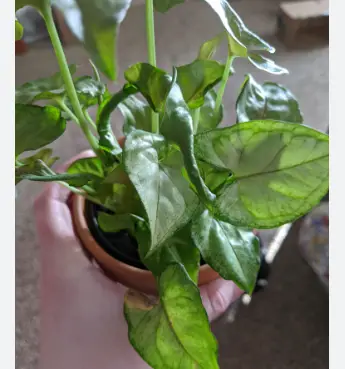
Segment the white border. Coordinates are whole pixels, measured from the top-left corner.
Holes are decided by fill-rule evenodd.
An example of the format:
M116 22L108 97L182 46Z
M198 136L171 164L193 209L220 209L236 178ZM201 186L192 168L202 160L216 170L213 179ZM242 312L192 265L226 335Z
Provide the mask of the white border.
M14 122L15 116L14 112L15 84L15 2L13 1L2 1L1 6L0 33L1 31L0 44L1 55L0 68L1 94L1 143L0 145L1 153L0 200L2 212L1 217L1 231L2 241L1 250L0 285L1 297L0 332L1 358L2 366L10 369L15 368L15 241L15 202L14 169L14 154L15 150L14 139Z
M340 45L344 45L344 31L343 33L344 21L343 17L345 5L343 1L330 1L330 100L329 135L330 133L330 240L330 318L330 369L337 369L345 366L343 342L344 332L345 327L344 320L344 313L345 309L344 300L344 286L345 274L344 261L345 263L344 220L345 196L344 192L345 186L344 175L344 154L345 138L345 116L344 118L345 104L344 99L345 95L344 88L345 84L343 51Z

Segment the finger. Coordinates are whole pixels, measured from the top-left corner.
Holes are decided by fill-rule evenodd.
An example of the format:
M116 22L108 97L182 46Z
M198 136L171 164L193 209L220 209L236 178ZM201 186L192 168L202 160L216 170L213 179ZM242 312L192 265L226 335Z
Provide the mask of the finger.
M65 172L72 163L78 160L83 158L94 157L95 155L94 151L90 150L86 150L82 152L68 160L58 167L56 171L60 173L63 172Z
M75 234L70 210L67 203L70 193L68 189L57 183L49 183L34 203L34 209L36 224L43 262L53 269L65 268L66 266L74 264L74 268L83 267L88 264L88 261L83 253L78 239ZM89 150L81 153L62 165L58 170L64 172L72 162L81 158L94 156L93 151Z
M227 281L221 278L201 287L200 290L202 301L208 315L210 322L216 319L227 310L231 303L237 300L244 292L239 288L231 281Z
M71 192L66 188L57 183L49 183L44 186L43 192L42 190L41 194L36 198L34 206L40 210L41 203L46 204L47 200L51 201L52 200L57 201L62 203L66 203ZM56 169L56 172L59 173L65 172L72 163L82 158L92 157L95 156L94 152L91 150L85 150L62 164Z

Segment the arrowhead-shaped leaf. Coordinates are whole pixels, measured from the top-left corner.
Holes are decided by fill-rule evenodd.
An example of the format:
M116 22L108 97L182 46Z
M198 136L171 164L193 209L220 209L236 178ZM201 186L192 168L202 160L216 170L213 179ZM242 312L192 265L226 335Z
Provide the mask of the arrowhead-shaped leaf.
M135 130L128 135L125 142L123 154L125 169L130 179L137 191L145 209L147 216L151 235L150 248L150 252L154 251L180 228L186 224L190 219L199 203L198 198L190 188L188 183L181 174L183 166L183 160L179 151L169 147L165 139L161 136L144 132L145 131Z
M209 265L225 279L234 281L240 288L248 293L252 293L255 285L260 264L260 252L258 240L251 231L238 228L230 224L216 219L207 209L198 217L193 219L192 236L195 244L199 249L205 262Z
M295 123L303 123L303 117L296 99L290 91L282 85L270 82L266 82L262 85L258 84L251 75L248 75L242 87L242 89L236 103L237 119L238 123L254 120L262 120L266 119L277 120Z
M217 343L211 332L207 316L202 304L198 287L189 277L183 266L179 264L173 264L168 267L159 278L159 288L160 302L134 291L130 291L126 294L124 311L129 328L129 339L132 345L146 362L155 369L193 369L197 368L204 369L218 369L217 356Z
M198 159L221 169L228 170L233 174L217 193L217 199L215 203L215 214L217 218L238 226L249 228L273 228L295 220L309 211L318 203L328 190L329 142L328 136L308 127L291 123L264 120L242 123L228 128L212 130L195 136L195 154Z

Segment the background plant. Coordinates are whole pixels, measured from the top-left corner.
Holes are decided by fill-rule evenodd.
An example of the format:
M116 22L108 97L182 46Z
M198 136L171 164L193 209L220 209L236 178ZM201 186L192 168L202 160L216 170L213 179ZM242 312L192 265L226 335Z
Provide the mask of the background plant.
M130 290L125 299L124 311L129 327L129 340L141 356L154 368L217 368L217 343L210 330L197 285L200 260L204 260L225 279L232 280L249 294L253 291L259 266L259 244L251 229L270 228L295 220L316 205L328 190L328 136L304 125L298 103L290 91L278 84L267 82L260 86L251 75L245 76L236 104L237 122L231 127L217 128L223 119L222 101L227 81L234 72L232 66L235 60L244 58L258 68L272 74L283 74L288 72L266 57L264 53L273 53L275 49L248 29L226 0L203 0L218 17L225 30L196 49L196 58L187 65L173 66L171 73L156 67L154 32L154 11L165 12L184 0L146 0L146 21L148 61L132 65L125 72L126 83L117 93L111 94L100 77L99 71L113 81L116 77L116 41L120 24L124 18L131 2L127 0L76 0L72 3L60 0L53 2L62 9L68 22L71 9L81 13L82 28L71 22L71 27L90 53L93 76L74 77L76 65L68 65L54 23L49 0L16 0L16 9L26 5L35 6L44 18L54 49L60 69L55 75L26 83L16 90L16 183L24 179L35 181L55 181L93 202L112 210L113 214L101 213L98 220L103 230L114 232L125 229L136 238L141 260L156 278L159 296L154 298ZM63 134L67 124L78 124L95 153L95 157L77 160L65 173L56 173L51 167L57 159L47 146ZM117 107L123 113L125 141L122 148L112 132L111 114ZM222 41L229 47L225 65L213 59L216 49ZM94 105L97 109L97 120L92 120L87 110ZM22 28L16 19L16 39L22 36Z

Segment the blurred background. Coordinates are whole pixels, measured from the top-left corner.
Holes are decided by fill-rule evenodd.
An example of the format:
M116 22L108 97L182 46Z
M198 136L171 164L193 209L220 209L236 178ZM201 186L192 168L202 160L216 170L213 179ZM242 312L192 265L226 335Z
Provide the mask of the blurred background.
M212 328L219 341L220 349L220 365L222 369L328 369L328 293L310 266L301 256L298 239L300 223L296 223L284 231L281 239L272 244L278 230L270 230L260 233L266 248L274 246L275 251L267 286L253 297L249 305L240 303L232 307L229 312L213 324ZM231 0L231 4L250 29L276 47L275 62L291 71L289 75L273 76L259 71L243 60L236 60L234 66L236 73L229 81L224 97L225 125L232 125L235 121L235 101L245 74L250 73L260 82L268 80L285 84L299 100L306 124L323 131L328 130L328 1L299 1L285 8L279 0ZM41 185L24 181L17 186L16 213L16 368L21 369L32 369L37 368L39 320L39 253L32 213L32 202L41 189ZM164 14L155 14L157 63L159 68L171 70L172 65L188 64L196 57L200 44L214 36L222 30L218 19L202 1L190 0ZM16 43L16 86L37 78L50 76L59 70L42 19L33 9L26 7L16 14L25 29L23 42ZM109 90L116 91L123 82L123 71L133 63L147 60L146 44L144 0L136 0L133 4L121 26L118 48L119 81L109 83ZM87 54L69 30L61 14L56 9L55 17L69 63L76 63L79 67L76 75L92 74ZM52 145L61 163L89 146L75 125L69 125L65 134ZM113 114L114 133L121 136L122 119L119 112ZM225 60L225 47L217 53L218 58Z

